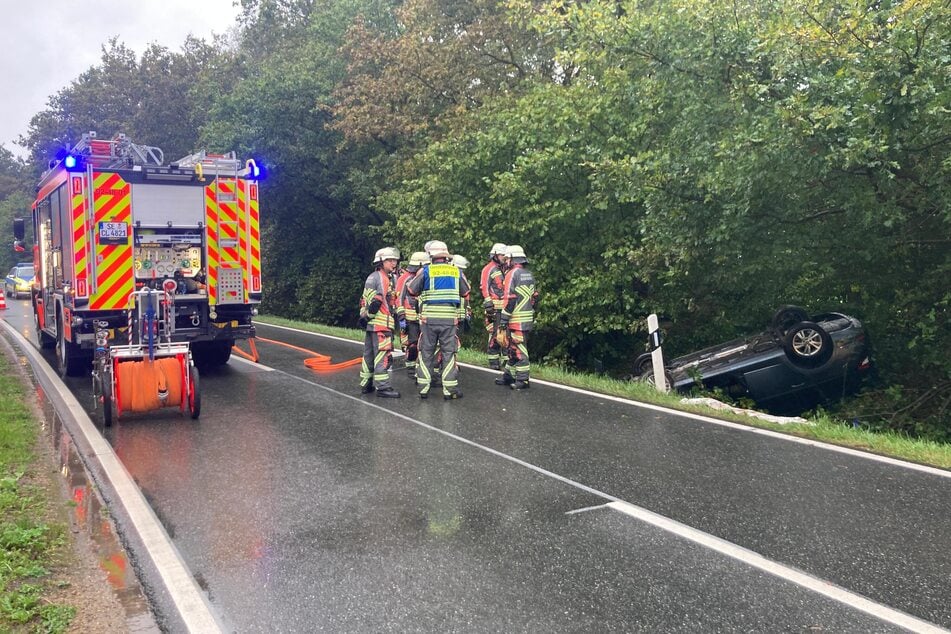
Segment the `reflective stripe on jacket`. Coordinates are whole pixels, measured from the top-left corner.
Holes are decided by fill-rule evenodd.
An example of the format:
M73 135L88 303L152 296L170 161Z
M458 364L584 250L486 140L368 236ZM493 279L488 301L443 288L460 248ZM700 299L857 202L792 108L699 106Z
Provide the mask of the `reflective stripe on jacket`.
M415 277L407 282L406 288L409 293L419 298L419 313L421 322L429 321L444 323L455 323L458 308L462 303L462 299L469 296L469 284L456 266L445 262L426 264Z
M406 283L418 273L416 272L405 271L397 280L396 291L398 302L397 315L401 318L407 321L418 321L417 303L416 299L409 294L406 288Z
M501 310L503 306L504 278L500 267L494 260L490 260L482 269L480 280L480 291L484 300L491 300L496 310Z
M368 320L366 331L393 331L394 322L390 302L391 281L388 275L380 269L370 274L366 280L361 300L361 314L365 314ZM369 306L375 300L380 300L380 309L375 313L369 313Z
M535 281L531 272L520 264L515 264L507 273L505 277L504 294L505 305L501 317L501 325L513 330L528 331L532 329L534 314Z

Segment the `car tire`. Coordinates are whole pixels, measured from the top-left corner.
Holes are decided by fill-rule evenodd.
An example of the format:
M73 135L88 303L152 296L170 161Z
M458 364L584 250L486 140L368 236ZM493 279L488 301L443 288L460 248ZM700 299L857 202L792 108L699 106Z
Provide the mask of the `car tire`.
M648 384L653 388L656 386L653 368L649 366L646 371L635 379L636 381ZM665 370L664 374L666 379L667 387L666 393L670 393L672 391L673 381L672 375L669 371Z
M777 309L772 317L771 324L772 329L784 336L793 327L801 322L805 322L809 320L809 315L806 310L798 306L790 305L784 305Z
M652 367L652 353L643 353L635 359L632 368L632 372L634 379L642 375Z
M832 357L833 345L831 337L822 327L812 321L802 321L788 329L783 340L784 351L791 362L798 366L809 368L816 368L826 363Z

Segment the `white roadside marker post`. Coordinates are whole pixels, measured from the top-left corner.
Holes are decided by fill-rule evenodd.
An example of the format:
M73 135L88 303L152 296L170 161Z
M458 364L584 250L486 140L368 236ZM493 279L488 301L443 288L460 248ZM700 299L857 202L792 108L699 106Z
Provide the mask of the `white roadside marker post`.
M654 380L656 389L660 392L665 393L671 388L667 384L662 350L661 346L662 340L662 335L659 329L659 322L657 314L649 314L648 319L649 340L652 350L651 356Z

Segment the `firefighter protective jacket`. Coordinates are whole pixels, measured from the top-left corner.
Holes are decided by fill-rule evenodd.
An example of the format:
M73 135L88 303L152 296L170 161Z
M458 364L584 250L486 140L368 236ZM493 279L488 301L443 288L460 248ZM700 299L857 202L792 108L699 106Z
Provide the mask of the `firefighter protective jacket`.
M417 302L416 298L410 295L406 288L406 283L416 275L418 271L407 271L403 272L397 280L396 289L396 293L398 300L397 314L399 318L408 321L417 322L419 319L417 309Z
M438 261L424 266L416 276L407 282L407 289L410 295L418 298L420 319L421 323L448 324L455 324L457 319L457 311L464 298L468 298L470 291L468 282L455 265L445 261Z
M361 299L360 308L361 315L367 318L366 330L372 332L381 332L392 331L394 326L394 310L392 305L393 285L389 275L381 269L375 271L368 276Z
M531 331L534 317L534 307L537 296L535 280L531 272L521 264L513 264L505 276L503 296L504 305L501 317L500 326L511 330L524 331Z
M504 277L500 267L493 257L482 269L480 280L480 291L484 300L484 307L489 308L491 304L497 311L503 308Z

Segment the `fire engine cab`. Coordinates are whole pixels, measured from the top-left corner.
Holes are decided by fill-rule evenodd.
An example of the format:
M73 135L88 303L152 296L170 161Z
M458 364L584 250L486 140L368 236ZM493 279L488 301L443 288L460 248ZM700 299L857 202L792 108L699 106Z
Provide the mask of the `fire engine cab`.
M260 170L253 160L239 162L235 155L199 152L165 165L161 149L133 143L121 133L108 140L97 139L95 132L89 132L61 159L53 161L39 183L32 209L35 275L32 295L36 334L40 346L55 349L61 375L78 375L87 368L96 344L96 333L104 331L121 344L127 337L133 293L144 288L173 289L174 338L189 343L197 365L219 365L228 362L234 341L255 336L252 318L262 297L258 189ZM24 222L13 225L18 245L24 238Z

